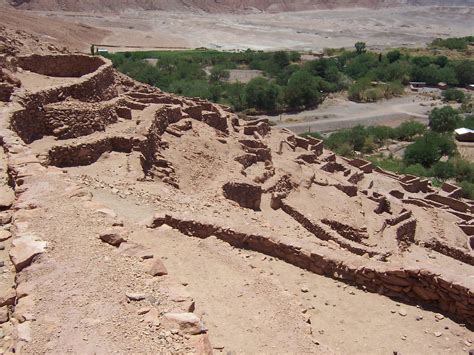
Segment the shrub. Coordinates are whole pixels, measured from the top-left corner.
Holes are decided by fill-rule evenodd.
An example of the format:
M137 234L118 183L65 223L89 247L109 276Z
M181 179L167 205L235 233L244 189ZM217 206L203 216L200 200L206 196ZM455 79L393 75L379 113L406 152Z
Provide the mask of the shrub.
M393 50L389 52L388 52L386 56L390 63L393 63L397 61L401 58L401 54L400 50Z
M468 115L470 116L466 116L459 124L458 127L462 127L470 129L474 129L474 115Z
M462 187L464 197L473 200L474 198L474 183L473 183L466 181L462 181L460 184L461 189Z
M419 122L412 120L401 123L401 125L394 129L394 138L401 140L407 141L411 140L415 137L422 134L426 131L426 126Z
M419 164L415 164L413 165L409 165L404 168L403 169L403 173L405 174L417 176L422 176L424 177L429 176L429 172L428 171L423 165Z
M355 48L358 55L359 53L359 55L365 52L366 52L366 43L364 42L358 42L356 43L355 44Z
M320 103L321 97L317 80L308 72L301 70L291 75L288 81L285 94L285 100L289 107L293 108L306 107L312 107L316 106Z
M374 138L375 142L382 143L386 140L395 137L395 129L385 126L370 126L366 128L367 135L375 137Z
M474 61L469 60L465 60L456 66L456 72L459 83L459 84L464 85L474 84Z
M279 91L278 87L274 84L263 78L254 78L247 84L245 92L246 94L246 99L248 106L258 109L269 110L273 110L276 108Z
M452 159L452 163L454 166L456 178L457 181L467 181L471 183L474 183L474 164L466 160L465 160L458 157L454 159Z
M446 90L442 93L444 100L445 101L455 101L459 103L463 102L465 98L465 96L464 92L458 89L451 88Z
M408 146L404 154L404 160L407 165L417 164L421 164L426 167L429 167L441 158L440 152L435 149L431 146L427 144L424 140L421 139L416 141L412 145Z
M458 111L449 106L446 106L441 108L434 108L430 114L429 119L429 124L432 130L436 132L450 132L454 130L458 126L461 121Z
M453 156L456 152L456 145L451 136L438 134L433 132L424 133L424 136L418 139L406 149L404 156L404 162L408 165L420 164L427 168L431 167L434 163L438 162L441 157L446 155Z
M456 173L454 163L453 165L451 161L445 162L439 162L441 161L437 162L432 166L430 174L442 180L446 180L455 177Z

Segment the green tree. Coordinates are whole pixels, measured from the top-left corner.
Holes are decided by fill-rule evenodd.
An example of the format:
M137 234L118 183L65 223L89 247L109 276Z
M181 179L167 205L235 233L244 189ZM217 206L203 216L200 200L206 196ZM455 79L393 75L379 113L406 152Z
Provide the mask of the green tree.
M214 83L217 82L229 79L230 75L229 71L224 68L225 67L219 66L215 66L211 69L209 77L209 81Z
M95 46L92 44L90 48L91 55L95 56L93 55L97 54L95 52Z
M426 126L423 124L419 122L412 120L404 122L401 125L394 129L394 138L401 140L405 140L405 141L413 139L416 136L423 134L426 130Z
M391 64L397 61L401 58L401 52L398 50L393 50L387 53L387 58Z
M463 102L466 96L465 96L464 92L458 89L451 88L444 91L443 91L442 95L445 101L455 101L459 103Z
M450 132L454 130L458 126L461 121L458 111L454 109L450 106L445 106L441 108L434 108L430 114L429 119L429 124L431 129L436 132Z
M276 108L279 91L278 87L264 78L254 78L247 84L245 92L246 92L246 99L248 107L252 107L258 109L269 110L273 110Z
M357 54L359 55L366 52L366 43L364 42L358 42L354 44L356 45L355 46Z
M432 132L426 132L424 136L418 139L405 150L404 159L407 165L421 164L425 167L429 168L435 163L439 161L442 156L452 156L456 154L456 145L451 136Z
M408 146L404 154L404 161L409 165L420 164L426 167L429 167L436 162L441 158L439 151L432 146L428 145L424 139L421 139Z
M465 60L458 64L456 68L456 72L459 83L459 84L464 85L474 84L474 61L466 60Z
M232 84L228 84L226 94L228 102L236 112L246 110L247 106L245 91L245 85L239 82Z
M290 63L290 58L289 54L285 51L278 51L273 54L273 60L278 66L280 69L287 67Z
M310 73L301 70L294 73L289 78L285 94L285 100L289 107L295 108L316 106L320 102L321 98L318 82Z

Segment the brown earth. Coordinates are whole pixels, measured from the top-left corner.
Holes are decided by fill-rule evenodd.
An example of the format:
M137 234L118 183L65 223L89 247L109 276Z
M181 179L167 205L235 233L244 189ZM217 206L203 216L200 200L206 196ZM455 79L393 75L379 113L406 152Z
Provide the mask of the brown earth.
M446 183L441 190L430 185L429 181L409 176L399 176L377 169L363 159L346 160L325 149L321 140L299 138L286 129L271 129L267 119L243 121L223 107L202 100L178 97L136 82L116 72L106 59L60 52L45 41L38 44L38 55L26 54L37 36L0 28L3 41L0 116L0 271L0 353L224 353L465 353L472 347L474 315L473 201L463 199L460 188Z
M19 35L23 39L14 45L24 53L36 53L71 50L76 51L87 51L92 43L97 43L111 33L104 29L99 29L88 25L69 23L56 19L46 18L48 17L40 18L31 15L23 11L16 10L6 6L2 6L0 2L0 25L3 29L16 32L16 34L9 34L6 40L13 40ZM36 34L34 37L24 35L25 31Z
M198 10L210 12L259 11L269 11L273 12L290 11L303 11L317 9L328 9L354 7L367 7L372 8L391 7L410 4L411 5L446 5L445 2L437 0L426 0L422 1L410 0L311 0L295 0L291 1L283 0L224 0L218 1L202 0L180 1L160 0L134 0L130 1L104 0L99 1L81 0L11 0L10 3L15 6L25 9L47 11L56 11L60 10L67 11L120 11L133 9L140 10L193 11ZM469 5L472 3L467 0L457 0L455 1L450 1L450 6L457 5Z

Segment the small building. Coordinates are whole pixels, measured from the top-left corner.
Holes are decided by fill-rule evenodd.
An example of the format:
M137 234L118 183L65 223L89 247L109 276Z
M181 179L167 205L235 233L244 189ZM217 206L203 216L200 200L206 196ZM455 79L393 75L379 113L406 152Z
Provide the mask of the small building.
M474 84L469 84L468 86L467 84L467 89L473 91L474 91Z
M437 85L438 88L442 90L445 90L449 88L449 85L448 84L443 82L439 82Z
M107 49L103 48L98 48L97 50L97 54L101 55L106 54L110 53L109 52Z
M427 84L426 82L410 82L410 89L413 91L419 91L419 89L424 88L428 85Z
M460 128L455 130L455 137L458 141L467 142L474 142L474 130L465 128Z

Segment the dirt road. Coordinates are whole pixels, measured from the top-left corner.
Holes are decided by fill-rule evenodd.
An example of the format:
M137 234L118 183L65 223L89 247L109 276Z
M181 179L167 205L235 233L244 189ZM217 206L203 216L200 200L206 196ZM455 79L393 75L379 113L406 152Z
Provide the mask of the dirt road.
M264 116L276 123L278 127L287 128L298 134L310 131L313 132L329 132L345 128L350 128L360 124L363 125L379 125L396 126L409 119L415 119L421 122L427 123L429 113L435 105L441 104L441 100L434 100L429 97L411 94L406 96L382 101L375 103L356 103L342 98L329 99L323 103L320 107L314 110L293 114L285 114L276 117Z

